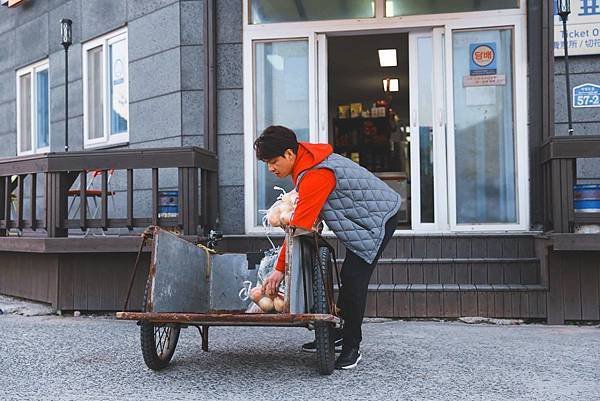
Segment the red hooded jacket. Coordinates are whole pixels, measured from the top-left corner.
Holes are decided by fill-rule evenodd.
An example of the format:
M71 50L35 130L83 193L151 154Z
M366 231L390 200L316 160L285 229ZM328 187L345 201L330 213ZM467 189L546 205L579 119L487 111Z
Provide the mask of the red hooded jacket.
M336 180L335 175L330 169L315 169L308 172L304 175L298 188L298 200L290 225L308 229L312 228L320 213L322 208L330 194L336 186ZM320 163L330 155L333 151L332 147L328 144L313 144L304 142L300 142L292 172L293 183L297 186L297 179L300 173L315 166ZM278 258L276 269L282 273L285 269L285 256L286 244L284 240L283 246Z

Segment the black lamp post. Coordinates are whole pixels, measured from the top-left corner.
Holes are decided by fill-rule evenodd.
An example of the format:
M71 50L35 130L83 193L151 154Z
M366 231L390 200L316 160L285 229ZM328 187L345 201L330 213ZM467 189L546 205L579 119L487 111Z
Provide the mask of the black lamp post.
M65 52L65 152L68 152L69 148L68 145L68 49L72 42L72 21L69 19L61 19L60 23L61 25L61 43L64 48Z
M567 23L568 17L571 12L570 7L570 0L557 0L558 13L562 21L563 25L564 54L565 69L566 77L567 100L568 129L568 134L573 136L572 117L571 93L570 82L569 68L568 49L568 42Z

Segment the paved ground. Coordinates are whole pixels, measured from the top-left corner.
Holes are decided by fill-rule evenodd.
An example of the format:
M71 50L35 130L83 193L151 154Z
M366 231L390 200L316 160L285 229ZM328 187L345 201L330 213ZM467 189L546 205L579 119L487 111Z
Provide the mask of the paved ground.
M239 400L250 401L302 399L367 400L600 400L600 327L589 327L528 325L520 326L470 325L459 323L389 321L364 324L364 360L356 371L336 371L331 377L321 377L316 373L314 355L300 352L297 347L312 336L306 329L288 328L211 328L211 351L206 354L200 350L199 335L195 328L183 330L172 365L166 370L159 373L146 369L139 350L138 327L133 323L98 317L20 316L0 315L0 399L5 400Z

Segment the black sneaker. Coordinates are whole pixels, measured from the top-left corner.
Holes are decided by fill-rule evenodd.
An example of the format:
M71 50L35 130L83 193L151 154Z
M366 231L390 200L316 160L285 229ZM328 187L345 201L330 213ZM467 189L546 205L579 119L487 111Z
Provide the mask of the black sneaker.
M337 359L335 363L335 369L342 369L346 370L355 368L359 362L362 358L361 354L358 348L351 348L347 350L342 350L341 355Z
M306 343L302 345L301 349L305 352L316 352L316 341L311 341L313 342ZM335 352L339 354L342 350L343 342L343 338L338 338L340 339L335 340Z

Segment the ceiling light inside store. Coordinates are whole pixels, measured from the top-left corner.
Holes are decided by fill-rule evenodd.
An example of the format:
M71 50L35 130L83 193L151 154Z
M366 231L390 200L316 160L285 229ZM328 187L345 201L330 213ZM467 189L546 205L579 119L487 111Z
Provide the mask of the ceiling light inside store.
M399 90L399 80L397 79L384 79L383 82L383 88L385 92L388 92L388 81L390 86L389 91L392 92L398 92Z
M379 56L379 60L381 68L382 67L396 67L397 65L397 54L396 49L380 49L378 50Z

